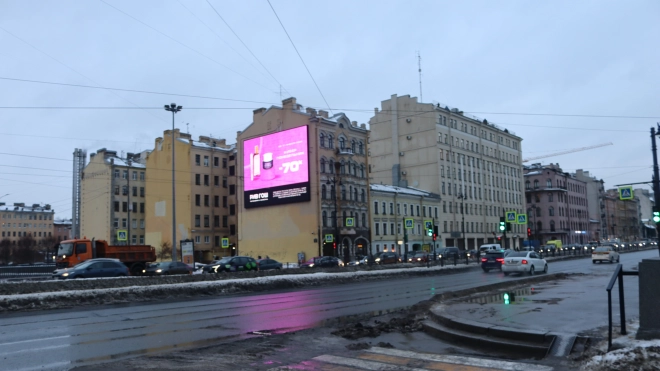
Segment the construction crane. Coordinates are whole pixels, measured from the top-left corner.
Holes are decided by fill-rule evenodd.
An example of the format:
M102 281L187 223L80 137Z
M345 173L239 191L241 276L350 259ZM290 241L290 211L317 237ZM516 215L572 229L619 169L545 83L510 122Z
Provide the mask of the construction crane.
M521 162L526 162L539 159L561 155L577 152L583 151L587 150L606 146L613 145L613 144L614 143L610 142L609 143L605 143L586 147L577 148L560 152L544 155L525 159Z

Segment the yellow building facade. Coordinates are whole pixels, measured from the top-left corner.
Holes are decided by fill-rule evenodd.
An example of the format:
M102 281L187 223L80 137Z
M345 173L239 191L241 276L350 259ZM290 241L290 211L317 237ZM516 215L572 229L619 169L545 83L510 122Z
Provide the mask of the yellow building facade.
M211 261L216 256L228 256L235 252L237 223L235 150L233 145L226 145L226 140L202 136L196 142L190 135L174 129L175 158L176 216L176 224L177 254L181 253L179 241L189 239L195 241L196 261ZM146 242L160 250L165 244L172 245L172 130L166 130L162 137L156 138L154 150L147 156L146 165ZM223 248L223 239L227 239L229 243Z

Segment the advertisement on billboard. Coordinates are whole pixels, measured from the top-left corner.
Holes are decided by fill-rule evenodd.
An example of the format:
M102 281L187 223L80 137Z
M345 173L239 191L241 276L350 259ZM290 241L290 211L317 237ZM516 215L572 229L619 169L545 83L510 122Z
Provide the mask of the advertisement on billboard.
M245 208L251 208L307 201L311 200L309 174L308 135L307 125L286 130L243 141L243 156L244 202Z

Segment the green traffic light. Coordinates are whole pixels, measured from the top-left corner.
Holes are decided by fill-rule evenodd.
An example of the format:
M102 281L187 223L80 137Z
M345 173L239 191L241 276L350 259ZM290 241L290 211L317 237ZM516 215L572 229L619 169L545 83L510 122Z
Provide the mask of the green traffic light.
M659 223L660 221L660 212L653 212L653 220L655 223Z

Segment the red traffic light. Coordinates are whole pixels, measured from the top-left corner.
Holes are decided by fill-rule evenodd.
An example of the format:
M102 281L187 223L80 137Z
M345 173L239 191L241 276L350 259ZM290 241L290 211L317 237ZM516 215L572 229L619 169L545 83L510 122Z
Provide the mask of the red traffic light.
M437 236L434 232L433 237L433 241L436 241Z
M336 242L333 242L333 248L336 249Z
M500 241L501 241L501 236L497 236L497 240Z
M527 233L528 237L531 236L531 228L527 228Z

